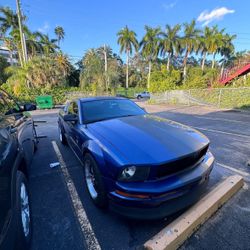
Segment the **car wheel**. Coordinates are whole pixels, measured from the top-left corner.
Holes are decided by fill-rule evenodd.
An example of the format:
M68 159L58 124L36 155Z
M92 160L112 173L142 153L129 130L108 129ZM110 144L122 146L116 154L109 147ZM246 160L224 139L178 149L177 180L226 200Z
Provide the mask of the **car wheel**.
M23 173L19 171L17 171L16 184L16 192L17 202L16 200L17 208L17 239L16 243L17 245L17 249L23 250L28 249L31 241L32 233L31 212L30 205L30 201L27 181Z
M60 141L63 145L67 145L67 141L65 136L60 127L58 127L59 133L59 137Z
M99 170L96 162L92 156L90 155L92 154L87 153L84 157L83 163L84 167L84 173L85 181L87 188L89 194L95 205L101 208L106 208L108 205L108 200L101 174Z
M136 97L138 98L137 99L139 100L143 97L140 95Z

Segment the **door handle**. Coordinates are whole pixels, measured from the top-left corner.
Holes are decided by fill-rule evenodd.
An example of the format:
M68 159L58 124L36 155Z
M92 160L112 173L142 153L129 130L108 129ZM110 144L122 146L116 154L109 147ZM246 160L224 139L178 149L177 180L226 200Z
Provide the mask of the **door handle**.
M12 125L8 127L9 133L12 134L17 132L17 128L12 126Z
M17 128L13 127L14 128L10 128L10 133L12 134L17 132Z

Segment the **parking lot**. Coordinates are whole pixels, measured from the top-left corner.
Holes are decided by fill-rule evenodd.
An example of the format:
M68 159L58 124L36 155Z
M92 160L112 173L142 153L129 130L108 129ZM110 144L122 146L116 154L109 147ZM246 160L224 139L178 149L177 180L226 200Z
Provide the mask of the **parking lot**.
M89 197L83 179L83 168L69 147L60 144L57 131L57 110L33 111L33 120L46 121L46 123L39 123L37 129L38 135L43 135L47 138L41 138L30 171L30 186L32 203L33 235L32 250L55 249L130 249L140 249L145 242L152 237L179 215L177 214L159 221L139 221L131 220L121 217L110 211L102 211L95 207ZM189 249L250 249L249 239L250 231L250 191L248 187L250 180L250 167L247 163L250 159L250 114L245 112L223 111L205 107L183 107L151 105L140 103L149 112L155 113L159 116L179 122L195 128L205 134L211 140L211 150L217 160L209 182L209 189L211 189L223 179L230 175L237 174L244 176L246 185L187 241L182 248ZM50 168L48 164L59 161L51 141L55 141L63 158L67 171L62 171L62 167ZM96 239L93 246L89 243L92 239Z

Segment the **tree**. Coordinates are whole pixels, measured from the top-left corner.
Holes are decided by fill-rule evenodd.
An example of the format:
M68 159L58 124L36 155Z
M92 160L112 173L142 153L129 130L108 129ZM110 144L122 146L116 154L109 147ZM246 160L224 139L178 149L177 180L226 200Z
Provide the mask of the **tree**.
M13 37L13 40L12 40L15 44L16 49L17 47L18 52L19 60L21 64L22 65L24 58L23 52L21 46L21 41L19 29L18 18L17 14L12 10L8 7L0 7L0 38L3 37L5 37L7 33L12 37ZM27 30L27 28L24 24L22 29ZM23 21L27 18L24 16L22 16L22 21Z
M234 54L234 46L232 42L236 37L236 35L232 35L226 34L223 37L223 44L221 48L219 48L219 52L222 57L221 61L220 59L221 67L221 76L223 75L224 71L224 67L230 65L235 59L236 58Z
M136 38L136 34L135 32L131 30L126 26L126 27L121 30L117 33L118 39L118 43L120 46L120 53L121 53L125 52L127 56L126 63L126 88L130 87L129 86L129 56L132 55L133 49L137 50L138 48L138 42Z
M48 35L43 34L39 32L37 32L33 33L37 36L38 42L42 45L43 53L47 56L51 54L54 54L59 47L56 44L57 40L55 39L50 39Z
M155 28L152 28L148 26L145 26L145 29L146 33L142 39L141 43L140 41L141 52L143 56L148 62L148 75L147 88L151 87L150 86L150 79L152 66L152 62L154 62L158 56L160 47L160 41L159 37L161 30L159 27Z
M6 74L6 70L5 72L6 68L10 65L9 64L6 59L2 56L0 56L0 85L4 83L5 83L8 78L8 74Z
M185 49L185 54L183 62L184 72L184 78L186 78L187 71L186 66L187 68L187 62L188 56L192 53L198 38L201 32L200 30L196 28L196 24L195 20L192 20L191 23L184 23L184 36L182 39L182 44Z
M85 89L90 90L96 94L99 92L108 91L115 88L120 81L122 70L122 62L120 58L115 54L113 54L111 48L105 45L106 48L102 47L95 49L91 49L86 52L83 58L82 62L82 66L78 67L81 69L81 75L80 79L81 87ZM105 67L106 59L108 63L107 71L104 71ZM109 83L108 86L105 80L108 79Z
M62 53L58 53L60 54L55 55L55 61L57 65L58 68L63 72L63 76L65 77L69 75L73 69L73 68L69 60L68 56Z
M63 27L59 26L57 26L54 31L57 37L58 45L58 47L60 47L60 43L63 39L64 40L65 35L65 31L64 31Z
M92 89L95 93L97 90L97 88L101 90L103 90L104 77L103 70L103 62L101 58L99 56L96 49L89 49L85 54L82 61L83 69L81 73L80 82L82 88L87 89Z
M15 66L10 67L6 70L10 75L8 82L11 85L15 87L19 86L34 87L32 88L38 87L51 88L55 86L61 86L66 84L66 79L70 73L69 69L65 74L65 66L63 66L58 62L58 58L54 56L36 56L29 60L23 67Z
M108 89L109 85L108 68L108 57L109 59L112 55L112 49L108 46L105 45L97 49L97 52L104 62L105 81L106 85L106 89Z
M167 69L168 71L170 68L170 64L174 53L179 51L180 43L180 38L178 34L181 28L181 25L178 24L173 27L173 29L170 25L166 25L166 28L164 32L161 32L161 36L162 36L160 43L160 51L162 56L165 57L166 54L168 54Z
M6 34L7 31L14 29L18 29L18 19L17 14L15 14L13 10L12 10L8 7L0 7L0 15L1 13L0 20L0 37ZM24 16L23 18L25 18Z
M10 57L10 64L13 65L13 55L14 51L16 48L15 44L12 38L10 37L6 37L4 40L4 45L8 48Z
M202 56L201 66L202 70L203 72L207 55L209 50L210 44L213 34L213 33L212 29L207 26L206 26L204 30L203 29L203 34L200 36L199 41L199 50Z
M220 49L223 45L224 29L220 30L219 32L218 27L217 25L215 26L213 26L211 32L212 30L212 33L209 42L208 51L211 55L212 53L212 66L210 67L214 68L215 64L215 58L217 53L219 53Z
M41 35L41 33L37 32L26 31L26 42L28 58L30 59L38 54L43 54L43 47L41 42L39 42L39 39Z

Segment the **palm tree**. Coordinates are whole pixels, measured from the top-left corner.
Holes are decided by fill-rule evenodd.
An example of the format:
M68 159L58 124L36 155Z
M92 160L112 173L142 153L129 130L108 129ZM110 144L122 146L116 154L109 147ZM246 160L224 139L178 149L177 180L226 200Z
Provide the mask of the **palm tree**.
M197 39L199 36L201 32L200 30L196 28L196 24L195 20L192 20L190 24L188 23L184 23L184 37L182 38L182 42L183 46L185 49L185 54L183 62L184 72L184 78L186 78L186 69L188 56L192 53L196 43L197 43Z
M160 47L160 39L159 37L161 30L159 27L155 28L152 28L148 26L145 26L145 29L146 33L142 39L142 40L140 43L141 51L144 58L146 58L149 64L148 67L148 75L147 88L151 87L150 86L150 81L152 65L152 62L156 60L158 56Z
M129 86L129 56L132 55L133 49L137 50L138 48L138 42L136 38L136 34L135 32L131 30L126 26L126 27L121 30L117 33L118 39L118 43L120 46L120 53L121 53L125 52L127 56L126 63L126 88L130 87Z
M165 32L161 32L162 38L161 37L160 51L162 56L164 57L166 53L168 55L167 70L169 70L172 57L173 57L174 53L179 51L180 41L180 37L179 39L178 32L180 31L181 27L182 26L178 24L173 27L173 29L170 25L166 25L166 27Z
M221 61L221 76L223 75L224 71L224 67L230 65L235 59L236 58L234 54L234 46L232 42L236 37L236 35L232 35L226 34L223 36L223 45L219 50L220 55L223 57Z
M18 29L18 19L17 14L15 14L13 10L12 10L8 7L0 7L0 15L1 13L0 20L0 37L4 35L9 30L14 29ZM24 16L23 18L25 18Z
M106 89L108 89L109 85L108 68L108 58L112 57L112 49L108 46L107 46L104 44L105 45L97 49L97 52L100 57L104 62L105 81L106 85Z
M8 31L13 38L13 41L18 51L19 59L21 65L23 65L24 56L22 52L21 43L20 33L19 30L18 17L16 13L8 7L0 7L0 38L4 37ZM23 29L25 33L26 30L28 30L27 26L23 25ZM23 21L27 18L24 16L22 16L22 19Z
M215 58L217 53L219 53L220 49L223 45L224 34L224 29L220 30L219 32L218 27L217 25L213 27L212 28L211 33L212 31L211 37L209 41L208 51L211 55L212 53L212 66L210 67L214 68L215 64Z
M63 72L63 76L65 77L72 71L72 67L69 61L68 56L62 53L59 53L59 54L55 56L55 60L57 64L57 65L62 72Z
M46 55L52 54L56 52L56 51L59 47L56 45L57 39L50 39L48 35L43 34L39 32L38 32L33 33L37 36L38 42L42 45L43 51L45 54Z
M57 26L54 31L57 37L58 43L58 48L60 45L60 41L62 41L63 40L65 36L65 32L63 28L64 27L58 26Z
M206 26L204 30L203 29L203 33L199 40L199 50L202 56L202 60L201 65L202 71L204 71L204 68L207 55L209 50L210 44L213 34L213 30L207 26Z
M41 36L42 35L38 32L32 32L28 31L27 33L26 31L26 41L27 51L29 59L30 59L38 54L42 54L43 52L43 47L41 43L40 41L39 43L39 39Z
M13 53L16 48L15 44L13 40L13 38L9 37L8 37L4 39L4 45L8 48L9 52L10 60L10 64L13 65Z

